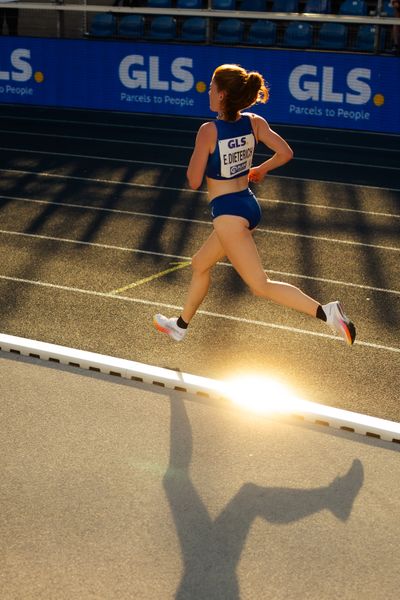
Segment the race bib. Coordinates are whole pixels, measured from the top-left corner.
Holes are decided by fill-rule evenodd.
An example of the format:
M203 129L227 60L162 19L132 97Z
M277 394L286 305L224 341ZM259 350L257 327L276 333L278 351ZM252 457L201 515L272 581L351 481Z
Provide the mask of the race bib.
M251 168L255 144L253 134L247 134L247 135L221 140L218 141L219 147L221 167L221 176L225 178L230 178L247 171Z

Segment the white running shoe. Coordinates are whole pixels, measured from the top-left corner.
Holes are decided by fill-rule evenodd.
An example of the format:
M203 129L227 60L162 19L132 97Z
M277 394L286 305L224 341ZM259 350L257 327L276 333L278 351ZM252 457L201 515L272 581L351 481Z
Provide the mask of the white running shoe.
M339 301L335 301L321 306L327 318L327 323L335 333L339 334L347 343L349 345L353 345L356 335L356 330L354 325L351 321L345 314L342 306Z
M182 328L177 325L177 318L167 318L160 314L156 314L153 318L153 323L157 330L170 336L174 340L179 342L183 339L186 334L187 330Z

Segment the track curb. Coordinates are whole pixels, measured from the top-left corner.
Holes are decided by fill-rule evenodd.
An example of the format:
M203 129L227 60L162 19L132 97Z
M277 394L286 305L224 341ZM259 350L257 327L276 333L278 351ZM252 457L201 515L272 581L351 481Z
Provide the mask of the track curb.
M57 363L95 372L106 374L160 387L172 389L179 392L189 393L211 399L230 400L226 384L222 381L180 372L175 370L153 366L138 362L48 343L0 333L0 351L29 357L53 363ZM282 411L285 416L323 426L337 429L398 444L400 444L400 423L302 400L294 411Z

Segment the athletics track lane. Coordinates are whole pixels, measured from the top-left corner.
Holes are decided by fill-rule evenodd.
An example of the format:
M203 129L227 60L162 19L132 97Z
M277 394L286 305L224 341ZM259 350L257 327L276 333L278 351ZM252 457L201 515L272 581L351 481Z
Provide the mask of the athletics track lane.
M333 338L323 324L252 297L225 261L215 268L212 289L185 342L178 346L154 332L150 323L153 312L175 313L182 304L191 273L185 264L211 230L205 193L188 191L185 181L185 169L199 121L112 113L28 109L3 106L0 111L1 147L0 207L2 256L0 275L2 332L90 350L217 378L250 371L279 378L304 398L395 420L400 418L397 396L400 357L399 346L399 158L398 137L277 127L293 144L296 159L255 189L265 213L256 238L264 266L272 276L293 283L325 302L339 296L358 326L358 342L351 350Z

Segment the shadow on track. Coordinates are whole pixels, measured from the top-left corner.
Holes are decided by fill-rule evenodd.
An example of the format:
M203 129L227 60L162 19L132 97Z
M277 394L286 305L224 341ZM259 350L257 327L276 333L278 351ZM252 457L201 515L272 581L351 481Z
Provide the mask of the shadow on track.
M171 417L170 440L170 463L163 480L164 487L172 513L181 547L184 570L176 595L177 600L240 600L239 584L236 571L251 525L258 516L273 524L287 524L326 509L342 521L346 521L350 515L354 501L363 484L364 475L362 463L356 458L345 476L336 478L329 486L311 489L299 489L264 487L249 482L244 484L213 522L190 478L190 467L193 445L191 427L183 400L170 396Z

